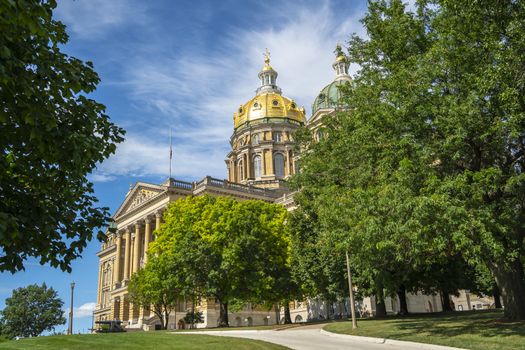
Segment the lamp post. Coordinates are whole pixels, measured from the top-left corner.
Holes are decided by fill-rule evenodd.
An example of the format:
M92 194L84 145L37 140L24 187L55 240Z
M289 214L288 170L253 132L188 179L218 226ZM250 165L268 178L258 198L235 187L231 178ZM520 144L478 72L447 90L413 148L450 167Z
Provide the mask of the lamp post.
M348 251L346 251L346 258L347 270L349 289L350 305L351 309L352 327L353 329L357 328L357 324L356 317L354 299L353 289L351 275L350 265L349 260Z
M68 333L69 335L73 334L73 297L75 284L73 281L71 284L71 301L70 305L69 322Z

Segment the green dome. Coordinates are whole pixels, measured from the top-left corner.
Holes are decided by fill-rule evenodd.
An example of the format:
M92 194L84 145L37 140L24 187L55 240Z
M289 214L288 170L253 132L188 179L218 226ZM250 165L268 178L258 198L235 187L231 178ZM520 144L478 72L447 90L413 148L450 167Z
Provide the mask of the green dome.
M341 103L341 93L338 88L351 80L347 79L337 79L323 88L314 101L312 108L312 115L316 113L320 109L334 109L340 107L344 107Z

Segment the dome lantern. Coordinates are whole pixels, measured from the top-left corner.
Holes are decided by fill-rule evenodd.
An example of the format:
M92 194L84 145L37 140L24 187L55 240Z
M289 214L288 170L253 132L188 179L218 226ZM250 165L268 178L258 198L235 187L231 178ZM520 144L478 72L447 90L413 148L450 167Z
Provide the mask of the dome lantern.
M337 44L334 52L336 55L336 59L332 66L336 73L336 80L344 79L348 79L349 75L348 74L349 62L346 56L343 52L342 48L340 44Z
M270 65L270 54L267 48L264 54L264 66L260 72L259 72L258 76L261 81L261 86L256 90L257 95L270 92L281 94L281 90L276 84L276 79L278 74Z

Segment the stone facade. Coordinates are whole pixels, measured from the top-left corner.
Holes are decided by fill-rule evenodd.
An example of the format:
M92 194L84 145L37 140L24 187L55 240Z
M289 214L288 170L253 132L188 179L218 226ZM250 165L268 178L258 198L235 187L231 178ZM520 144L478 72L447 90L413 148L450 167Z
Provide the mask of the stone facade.
M156 317L146 309L135 307L129 301L127 286L132 275L147 263L146 252L150 243L155 239L153 233L162 223L162 214L169 203L187 196L197 196L207 194L214 196L232 196L240 200L254 199L272 202L284 195L281 190L261 188L253 186L234 183L205 176L201 181L191 183L171 179L160 185L138 182L128 193L124 201L113 217L115 233L108 233L108 238L97 254L99 258L99 279L97 305L94 315L96 321L118 319L126 322L129 328L152 328L156 323ZM275 323L276 312L246 306L245 310L230 315L234 318L241 317L242 322L256 325L261 325L271 322ZM213 300L202 300L196 305L196 309L203 312L205 322L200 327L212 327L217 325L219 310ZM192 307L188 302L181 300L175 313L170 317L169 326L173 329Z

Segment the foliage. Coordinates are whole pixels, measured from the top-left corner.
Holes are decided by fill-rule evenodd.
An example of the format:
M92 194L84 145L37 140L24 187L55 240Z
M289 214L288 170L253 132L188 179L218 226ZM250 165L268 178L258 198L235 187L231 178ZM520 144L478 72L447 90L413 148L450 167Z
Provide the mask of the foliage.
M186 324L188 324L192 325L196 323L203 323L204 321L203 313L199 311L195 312L188 312L183 319Z
M169 315L176 307L178 298L182 295L181 281L177 266L174 265L174 261L166 256L152 256L144 268L139 270L132 276L128 286L128 290L131 302L135 305L148 308L152 306L152 311L160 320L162 329L167 329Z
M394 294L401 283L408 289L428 288L433 278L432 268L443 269L444 277L452 271L465 261L477 271L486 266L495 278L505 302L505 315L512 319L525 319L525 283L523 269L523 254L525 231L525 184L523 171L525 164L525 77L522 73L525 26L525 7L513 1L464 4L447 1L418 1L415 12L407 12L400 0L369 2L368 12L362 21L367 31L368 40L353 36L349 43L349 58L360 67L351 85L342 88L350 109L326 119L324 128L328 137L315 144L311 135L302 135L301 147L308 150L301 160L301 172L294 181L301 194L295 198L306 219L313 210L318 216L319 233L341 243L341 249L349 249L359 286L369 285L379 293L385 288L388 294Z
M117 143L121 142L124 131L111 123L103 105L84 95L94 91L100 79L93 69L93 64L64 54L60 49L68 40L64 25L51 17L56 4L55 0L0 1L0 136L0 191L2 195L0 199L0 270L13 272L23 269L23 262L29 256L37 257L41 264L47 263L70 272L70 262L81 254L88 241L92 239L94 229L103 226L109 220L107 208L95 207L97 200L93 195L93 186L86 177L97 165L115 151ZM103 240L103 233L99 231L96 238Z
M289 240L284 222L287 212L282 206L252 200L240 201L227 197L202 196L181 199L171 204L165 214L165 222L156 233L156 239L151 245L150 253L172 259L179 269L185 285L189 288L188 293L216 299L220 306L220 326L228 326L228 302L235 300L264 304L269 301L279 301L282 292L276 288L281 278L288 268L288 258Z
M65 323L66 319L64 318L62 309L63 303L53 288L49 288L43 283L41 287L35 284L20 288L14 290L11 297L7 298L5 302L5 307L0 314L2 318L2 332L12 338L16 336L25 337L35 337L46 331L52 331L54 327Z

